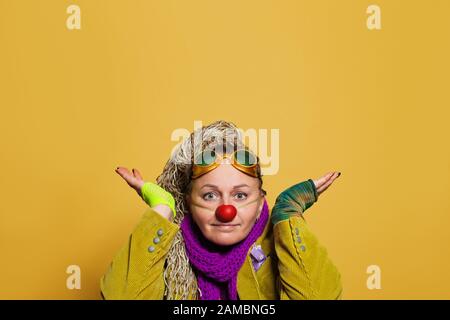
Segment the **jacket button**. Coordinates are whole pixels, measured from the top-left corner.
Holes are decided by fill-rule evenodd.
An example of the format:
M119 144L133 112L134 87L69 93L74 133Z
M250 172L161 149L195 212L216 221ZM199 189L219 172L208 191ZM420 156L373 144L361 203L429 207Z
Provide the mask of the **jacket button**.
M153 240L154 243L157 244L161 241L160 240L158 237L155 237Z
M303 244L300 248L303 252L306 251L306 248Z
M154 246L149 246L148 249L149 252L154 252L155 248Z
M299 232L299 229L297 228L295 228L295 232L298 236Z
M301 239L298 235L297 238L297 242L300 243L301 243L302 240Z
M162 229L158 229L157 234L159 235L157 236L162 236L163 234L163 230Z

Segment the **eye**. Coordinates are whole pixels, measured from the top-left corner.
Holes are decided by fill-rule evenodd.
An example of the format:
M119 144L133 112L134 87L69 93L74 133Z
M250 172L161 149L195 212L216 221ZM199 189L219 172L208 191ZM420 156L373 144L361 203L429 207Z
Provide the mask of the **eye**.
M212 192L207 192L209 193L205 193L202 197L203 199L207 201L212 200L213 200L217 199L217 195L216 194Z
M235 194L235 198L238 200L245 200L247 198L247 194L243 192L239 192Z

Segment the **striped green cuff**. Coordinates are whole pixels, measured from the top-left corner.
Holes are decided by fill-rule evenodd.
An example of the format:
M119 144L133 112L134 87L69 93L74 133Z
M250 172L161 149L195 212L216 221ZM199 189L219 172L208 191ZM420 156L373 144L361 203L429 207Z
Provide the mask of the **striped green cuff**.
M316 188L312 179L307 180L292 186L281 193L277 198L274 206L272 210L271 219L272 223L275 224L281 221L286 220L291 216L298 213L302 214L318 200L318 194Z

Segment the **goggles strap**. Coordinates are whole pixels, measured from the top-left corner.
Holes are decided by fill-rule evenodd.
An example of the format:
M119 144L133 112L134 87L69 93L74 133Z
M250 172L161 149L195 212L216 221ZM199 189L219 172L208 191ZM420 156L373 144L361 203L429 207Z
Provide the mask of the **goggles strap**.
M259 197L258 197L253 200L241 205L236 207L236 209L243 208L259 200L261 198ZM195 202L191 202L193 205L210 211L215 212L216 209L211 209L213 208L207 207L205 206Z

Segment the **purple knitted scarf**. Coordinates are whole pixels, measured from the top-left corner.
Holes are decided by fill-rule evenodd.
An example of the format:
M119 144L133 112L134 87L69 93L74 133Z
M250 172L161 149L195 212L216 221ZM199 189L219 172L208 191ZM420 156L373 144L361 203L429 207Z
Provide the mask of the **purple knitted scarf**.
M236 244L229 246L221 247L211 242L204 237L201 231L192 219L191 214L187 214L183 219L181 223L181 227L189 260L197 275L197 282L201 292L200 300L237 300L237 278L238 272L245 261L248 252L251 246L258 238L262 233L268 221L269 213L269 208L265 198L261 214L246 238Z

